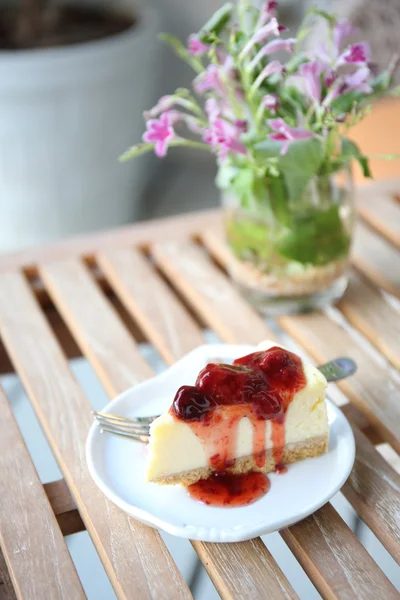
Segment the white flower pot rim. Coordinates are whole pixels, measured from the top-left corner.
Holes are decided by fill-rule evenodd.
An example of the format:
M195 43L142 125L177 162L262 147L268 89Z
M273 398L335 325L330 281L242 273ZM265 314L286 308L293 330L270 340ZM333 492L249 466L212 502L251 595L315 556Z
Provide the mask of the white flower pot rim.
M113 61L115 71L120 69L130 57L128 49L132 45L132 51L137 52L140 45L140 40L146 37L151 26L157 18L156 10L149 8L141 9L137 21L129 28L121 32L95 40L53 48L43 48L0 52L0 92L6 92L16 88L18 89L32 86L33 80L39 87L42 80L47 81L50 73L54 84L58 82L61 84L71 79L77 80L83 77L91 79L97 77L103 61Z

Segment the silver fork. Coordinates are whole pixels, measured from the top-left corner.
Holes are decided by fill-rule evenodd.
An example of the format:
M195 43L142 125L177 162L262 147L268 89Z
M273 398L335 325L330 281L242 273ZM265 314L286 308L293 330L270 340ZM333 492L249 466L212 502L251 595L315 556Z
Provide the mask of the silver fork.
M109 413L98 412L94 411L93 415L100 425L101 431L128 438L144 443L148 443L150 435L149 432L150 425L159 415L143 417L125 417ZM326 363L317 368L324 374L328 382L334 382L348 377L356 371L357 365L352 359L344 357L340 357Z

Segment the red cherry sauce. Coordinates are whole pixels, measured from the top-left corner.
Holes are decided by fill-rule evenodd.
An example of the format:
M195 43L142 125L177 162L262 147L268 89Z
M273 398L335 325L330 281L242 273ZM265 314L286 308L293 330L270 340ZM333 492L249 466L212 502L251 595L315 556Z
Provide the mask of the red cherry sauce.
M236 506L249 504L268 491L269 483L266 476L258 472L236 475L226 472L234 463L239 421L246 416L253 426L253 456L257 467L261 468L265 465L266 447L266 421L270 419L272 427L271 439L273 444L273 454L277 473L285 472L283 461L283 451L285 443L285 414L295 394L304 387L306 382L300 358L288 351L278 347L273 347L267 350L254 353L236 360L233 365L209 363L199 374L195 386L183 386L178 390L170 411L175 418L187 422L201 441L207 453L210 465L216 470L210 478L198 482L189 488L190 495L203 502L217 506Z
M225 472L221 473L215 472L208 478L197 482L189 487L189 495L194 499L208 505L223 507L236 507L245 506L254 502L267 493L270 487L270 481L262 472L254 471L240 475L233 475Z

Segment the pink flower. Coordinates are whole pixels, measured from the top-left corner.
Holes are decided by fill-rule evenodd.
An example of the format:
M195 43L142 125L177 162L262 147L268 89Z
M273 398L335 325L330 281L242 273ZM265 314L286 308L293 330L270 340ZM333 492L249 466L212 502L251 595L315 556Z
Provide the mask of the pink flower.
M291 142L313 138L314 134L310 131L305 129L291 127L281 118L276 119L268 120L268 124L275 133L269 134L268 138L278 141L283 142L281 151L281 155L285 155Z
M331 69L329 69L325 74L324 78L325 86L328 88L330 88L333 84L337 78L337 74Z
M153 108L148 111L144 111L143 115L146 120L153 118L172 107L176 101L175 97L171 95L165 95L160 98L157 103Z
M277 96L272 94L268 94L263 97L262 102L262 103L264 107L265 108L272 113L275 113L279 105L279 100Z
M253 44L260 43L264 42L270 35L279 36L279 24L276 18L274 16L269 22L258 30L251 39Z
M315 60L314 61L300 65L300 73L303 78L306 87L306 91L309 96L315 103L319 103L321 99L321 74L323 70L323 66L319 61Z
M341 90L341 93L345 93L354 90L359 92L368 93L372 92L371 86L367 83L370 73L369 67L364 66L359 69L354 73L344 77L344 86Z
M218 117L210 126L203 138L205 142L209 144L222 160L224 160L229 152L243 154L247 154L247 149L238 139L238 131L234 125Z
M168 118L170 125L174 126L179 123L185 124L189 130L196 134L200 135L204 135L205 128L202 125L198 118L192 115L183 112L178 110L170 110L165 113Z
M225 90L224 86L221 80L220 73L220 67L214 64L210 64L205 71L199 74L195 79L193 83L194 88L196 92L200 94L209 91L216 91L224 95Z
M273 60L264 67L254 82L253 86L256 90L262 84L265 79L275 74L280 75L283 73L284 69L283 65L277 60Z
M221 113L221 109L219 104L215 98L211 97L205 101L205 110L208 117L209 122L211 123L215 121L216 119L220 117Z
M277 12L278 2L271 0L264 3L264 6L260 10L260 15L257 24L256 28L260 27L266 23L271 17L275 17Z
M371 71L365 66L360 68L352 74L336 78L333 82L328 93L323 102L323 106L328 106L339 96L348 92L355 91L367 94L373 92L371 87L367 82Z
M175 133L171 123L171 119L168 113L164 113L159 117L161 118L148 121L146 125L148 130L143 135L143 141L149 143L154 143L155 154L160 158L165 156L167 152L168 144L175 137Z
M295 38L290 38L282 40L280 39L271 41L262 48L260 50L256 55L249 65L249 69L252 71L262 58L271 54L283 51L287 52L292 53L294 49L294 46L297 41Z
M188 50L189 54L196 56L200 56L208 52L210 48L210 46L204 43L194 34L191 34L188 39Z
M369 54L369 46L365 43L360 43L349 46L345 51L339 58L337 62L338 66L350 63L361 64L366 64L368 60Z
M234 125L238 132L241 133L246 133L248 130L248 122L245 120L238 120L238 119L234 121Z
M344 43L349 36L355 35L359 30L351 24L348 20L344 20L335 25L333 32L333 38L336 55L337 57L342 50Z
M276 18L272 17L268 23L259 28L246 44L241 51L240 56L242 58L248 54L253 47L257 44L263 43L266 39L272 35L279 36L280 32L280 27Z

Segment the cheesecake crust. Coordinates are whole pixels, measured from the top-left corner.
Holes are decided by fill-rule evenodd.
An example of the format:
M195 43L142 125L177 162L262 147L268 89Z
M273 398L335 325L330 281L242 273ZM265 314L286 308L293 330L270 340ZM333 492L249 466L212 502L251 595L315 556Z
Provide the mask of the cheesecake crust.
M316 436L305 441L295 443L287 444L284 449L283 456L283 464L289 464L301 460L318 456L325 453L328 448L328 435L324 436ZM200 468L167 475L149 480L161 485L173 485L180 484L184 486L188 486L195 483L201 479L205 479L209 477L214 470L211 466ZM251 471L261 471L265 473L274 471L275 467L275 461L272 454L272 449L266 450L266 458L265 465L261 468L257 466L252 455L235 459L235 465L226 470L227 472L239 474Z

